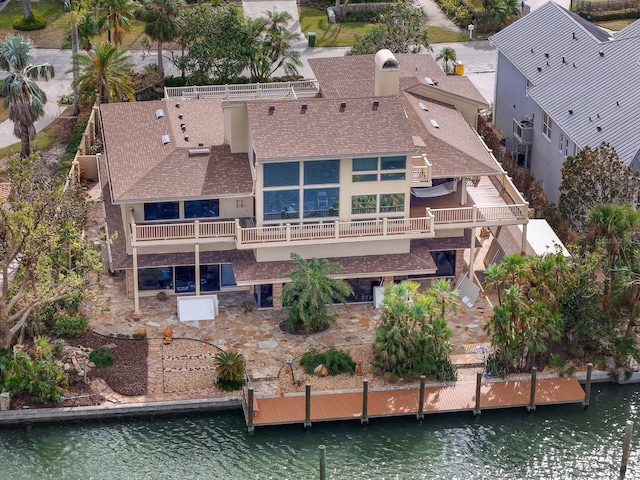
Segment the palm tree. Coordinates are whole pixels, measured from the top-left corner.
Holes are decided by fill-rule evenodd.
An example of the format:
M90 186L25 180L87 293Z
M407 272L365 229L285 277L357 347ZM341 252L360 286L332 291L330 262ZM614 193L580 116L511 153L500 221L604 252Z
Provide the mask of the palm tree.
M112 43L112 29L113 31L113 43L117 46L121 46L123 42L124 34L130 30L130 19L134 17L136 11L139 7L139 4L133 0L101 0L98 6L98 17L103 19L107 34L107 39L108 43Z
M44 106L48 100L46 94L34 81L41 78L47 81L54 76L54 67L48 63L34 66L30 63L33 58L33 42L20 35L8 34L0 44L0 69L4 70L9 72L0 88L0 96L5 96L5 106L9 106L9 117L14 123L14 135L21 140L21 157L26 159L31 153L31 140L35 138L36 132L34 122L44 115Z
M133 65L125 51L107 42L103 42L87 55L83 54L75 54L72 60L77 61L82 70L77 80L73 81L72 86L78 86L81 103L85 105L93 105L96 101L100 103L119 102L125 98L135 102L135 97L132 85L131 72Z
M430 291L432 292L440 308L440 315L444 320L447 308L454 312L459 303L458 300L458 291L451 288L451 281L443 278L433 280Z
M457 59L456 53L454 49L450 47L443 47L439 53L435 56L436 61L443 60L443 68L445 73L448 74L449 72L449 65L448 67L449 62L454 63Z
M346 298L354 293L349 284L341 280L330 277L330 273L339 273L343 270L340 265L332 263L324 259L313 258L309 260L302 259L299 255L292 253L291 257L296 267L291 273L291 281L284 286L282 292L283 305L289 309L289 318L287 326L292 331L300 322L308 333L315 331L335 320L336 314L331 308L335 301L339 302L346 306Z
M78 39L78 47L88 52L93 49L91 39L99 34L101 28L97 18L93 12L78 12L77 15L76 23ZM73 33L71 27L66 33L62 44L62 48L73 48Z
M144 29L145 34L149 36L152 40L157 41L158 47L158 71L162 79L164 79L164 71L162 53L162 48L163 42L168 42L176 39L180 34L182 26L180 18L180 10L186 6L184 0L153 0L145 6L145 11L144 18L147 22Z

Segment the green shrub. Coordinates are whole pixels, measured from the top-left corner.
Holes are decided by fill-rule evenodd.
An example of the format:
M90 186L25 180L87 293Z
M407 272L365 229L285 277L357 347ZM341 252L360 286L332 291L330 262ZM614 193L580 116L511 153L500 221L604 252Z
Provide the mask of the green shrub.
M31 31L40 30L45 28L47 24L47 19L44 17L34 13L30 17L26 18L22 17L14 21L13 26L16 29L22 31Z
M89 356L90 361L96 365L96 368L105 368L111 366L114 362L114 358L107 350L103 348L99 348L92 351Z
M146 334L142 333L135 333L132 335L132 339L135 340L143 340L146 338Z
M54 315L52 330L56 335L63 335L76 336L80 335L88 330L88 319L83 315L71 315L65 312Z
M84 131L88 122L88 117L80 117L77 121L65 150L60 157L60 161L57 170L56 175L60 178L64 178L68 173L83 136Z
M330 348L326 353L326 361L325 365L328 370L330 375L337 375L341 373L353 373L355 369L356 364L347 352Z
M549 359L549 366L553 368L560 368L564 367L566 363L566 359L562 358L561 356L557 354L551 353Z
M244 380L234 380L218 379L217 387L225 391L232 391L241 389L245 382Z
M331 375L337 375L341 373L353 373L356 365L352 358L347 352L331 348L324 352L320 352L314 349L310 350L301 356L300 364L308 375L313 374L316 367L321 364L325 366Z
M217 355L215 359L216 372L220 382L241 382L244 380L245 372L245 360L242 354L238 352L224 352Z
M486 372L491 373L493 377L506 377L509 371L509 366L505 364L503 356L493 353L487 356L486 365Z
M57 365L49 353L50 349L47 338L42 338L37 342L41 349L41 355L32 357L27 353L19 349L10 357L4 356L0 362L4 367L4 381L3 388L15 395L22 392L27 392L31 398L39 402L60 401L63 397L65 389L68 383L66 375L61 367Z

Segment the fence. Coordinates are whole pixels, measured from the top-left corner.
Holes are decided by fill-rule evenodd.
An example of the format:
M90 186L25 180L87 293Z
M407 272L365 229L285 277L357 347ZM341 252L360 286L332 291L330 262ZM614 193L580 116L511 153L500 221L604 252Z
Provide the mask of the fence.
M595 1L583 0L572 0L572 11L583 12L606 12L627 10L639 8L640 0L599 0Z

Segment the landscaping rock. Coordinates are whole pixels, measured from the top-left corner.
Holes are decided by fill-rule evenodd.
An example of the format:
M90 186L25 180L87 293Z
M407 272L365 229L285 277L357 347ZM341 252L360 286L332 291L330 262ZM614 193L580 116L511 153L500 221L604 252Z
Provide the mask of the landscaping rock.
M329 373L327 367L322 364L320 364L314 369L314 373L315 375L320 377L324 377L328 376Z

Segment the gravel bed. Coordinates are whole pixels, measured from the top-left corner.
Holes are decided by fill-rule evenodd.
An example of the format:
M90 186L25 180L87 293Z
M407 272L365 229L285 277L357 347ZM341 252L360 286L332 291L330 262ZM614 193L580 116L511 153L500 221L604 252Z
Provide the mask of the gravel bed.
M169 345L163 345L163 358L175 357L194 356L208 354L214 356L222 352L221 350L214 346L203 341L188 339L174 339Z
M201 370L194 370L187 372L172 372L164 371L164 389L165 393L197 390L210 389L215 387L214 382L215 372L210 370L209 371Z

